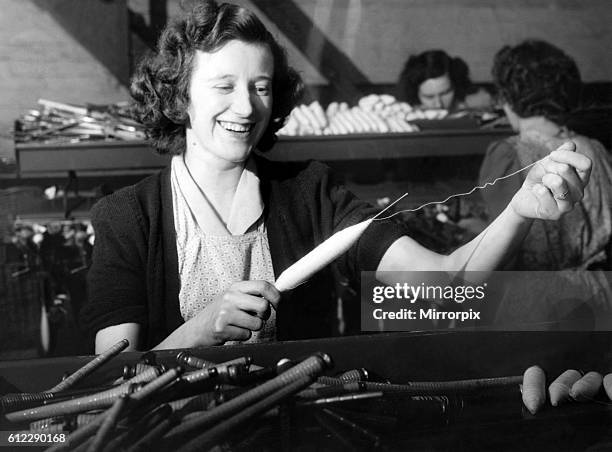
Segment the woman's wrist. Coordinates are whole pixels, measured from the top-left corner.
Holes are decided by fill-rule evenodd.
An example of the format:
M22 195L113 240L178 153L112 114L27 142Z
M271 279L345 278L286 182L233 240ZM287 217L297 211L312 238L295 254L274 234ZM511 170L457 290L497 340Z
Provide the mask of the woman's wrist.
M213 340L206 340L205 334L204 336L201 331L195 332L192 324L192 320L190 320L180 326L175 330L152 350L168 349L191 348L193 347L217 345Z
M516 225L517 227L529 225L533 222L533 218L526 217L517 212L512 205L511 202L504 210L500 215L509 225Z

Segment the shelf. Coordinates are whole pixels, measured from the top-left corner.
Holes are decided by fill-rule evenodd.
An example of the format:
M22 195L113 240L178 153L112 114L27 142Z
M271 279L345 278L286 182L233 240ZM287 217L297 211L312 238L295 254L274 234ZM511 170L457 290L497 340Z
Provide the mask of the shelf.
M368 160L394 159L431 156L483 155L489 143L510 135L510 130L477 130L440 130L411 133L364 134L345 136L319 136L281 137L273 149L265 154L268 158L278 161L301 161L313 159L323 161ZM18 177L52 177L65 176L68 171L75 171L81 176L148 174L166 165L170 157L158 155L144 141L103 142L64 144L16 144L16 152Z

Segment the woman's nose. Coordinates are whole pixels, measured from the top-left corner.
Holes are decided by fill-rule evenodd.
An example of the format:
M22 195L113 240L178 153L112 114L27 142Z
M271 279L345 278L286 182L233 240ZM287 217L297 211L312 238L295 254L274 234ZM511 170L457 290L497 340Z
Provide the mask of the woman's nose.
M441 97L439 96L435 96L432 103L433 108L439 109L443 107L443 102Z
M250 91L247 89L241 89L234 92L232 107L233 111L237 114L243 117L249 117L253 112L254 108Z

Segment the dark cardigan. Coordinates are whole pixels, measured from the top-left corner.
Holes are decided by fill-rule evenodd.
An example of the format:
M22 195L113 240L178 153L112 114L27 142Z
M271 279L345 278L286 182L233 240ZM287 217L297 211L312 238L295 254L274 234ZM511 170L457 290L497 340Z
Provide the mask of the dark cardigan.
M99 330L112 325L133 322L143 325L141 348L150 348L158 344L183 322L178 302L179 284L176 243L170 181L170 171L168 167L132 186L126 187L100 200L92 209L92 222L96 233L92 265L88 273L88 301L80 313L83 330L93 335ZM256 156L265 209L264 214L275 276L281 272L335 232L372 216L375 210L334 181L328 167L319 163L278 163ZM277 336L279 340L308 338L329 335L332 330L333 312L334 272L329 265L307 282L284 296L277 312ZM353 281L359 281L360 271L375 270L388 247L405 232L400 225L389 221L373 222L355 246L334 263L338 272Z

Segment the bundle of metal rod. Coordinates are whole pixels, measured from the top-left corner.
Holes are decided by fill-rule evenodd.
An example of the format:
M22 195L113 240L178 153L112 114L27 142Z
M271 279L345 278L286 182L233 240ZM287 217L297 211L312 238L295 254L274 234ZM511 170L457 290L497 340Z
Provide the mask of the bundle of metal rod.
M216 391L212 392L208 392L189 398L186 403L177 409L171 408L171 411L167 415L154 418L148 423L144 423L139 426L134 426L134 438L139 438L136 443L130 447L130 451L150 451L158 441L172 428L177 425L183 420L189 419L184 416L195 411L203 411L214 407L233 397L233 395L227 394L220 394ZM168 398L168 391L165 391L162 398ZM157 406L159 399L151 404ZM126 439L123 444L130 444L130 442ZM163 406L172 406L173 402L168 404ZM241 390L234 395L236 395L245 391Z
M212 391L205 392L185 399L181 399L179 403L170 401L175 400L178 394L197 393L201 387L198 382L185 384L179 384L163 392L152 404L160 403L162 401L167 401L173 408L173 414L166 419L160 421L158 425L153 426L150 430L142 430L144 435L138 443L136 450L150 450L156 442L166 434L169 430L177 425L181 422L186 422L199 417L201 411L209 410L242 394L248 390L244 388L236 387L231 389L221 390L216 388ZM214 368L210 368L209 371L214 371Z
M276 377L261 384L217 407L203 413L193 420L183 422L168 434L168 440L173 441L179 440L183 436L208 427L230 417L272 394L276 393L293 382L306 376L312 381L328 367L331 367L331 358L325 354L317 354L310 357Z
M310 384L313 380L313 375L304 375L297 378L281 388L279 390L268 395L262 399L247 407L231 417L221 422L183 445L178 451L181 452L194 452L202 450L206 450L215 444L225 435L248 420L261 413L281 403L286 399Z
M173 368L151 381L140 390L138 394L131 394L127 400L127 408L122 410L127 412L135 410L142 406L157 392L161 390L178 377L182 370L179 368ZM110 412L107 410L98 417L89 423L71 433L65 443L58 444L50 448L48 452L56 452L64 450L73 450L82 444L91 441L90 437L96 433ZM90 443L85 447L89 447Z
M157 406L141 417L130 422L125 425L125 431L119 434L112 440L108 444L106 449L112 451L124 449L128 446L132 448L149 432L166 419L172 414L172 408L167 404ZM146 450L152 450L151 446Z

